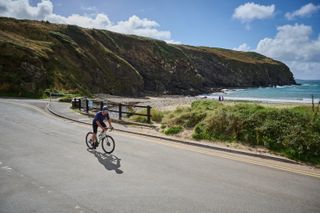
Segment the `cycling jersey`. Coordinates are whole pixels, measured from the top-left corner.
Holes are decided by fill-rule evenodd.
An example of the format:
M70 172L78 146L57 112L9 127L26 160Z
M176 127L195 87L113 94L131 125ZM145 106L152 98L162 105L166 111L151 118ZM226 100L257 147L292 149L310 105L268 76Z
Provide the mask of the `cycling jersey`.
M99 121L100 123L104 123L102 122L106 119L109 120L110 118L108 113L104 116L101 111L96 114L94 119L93 120L93 124L96 124L96 121Z

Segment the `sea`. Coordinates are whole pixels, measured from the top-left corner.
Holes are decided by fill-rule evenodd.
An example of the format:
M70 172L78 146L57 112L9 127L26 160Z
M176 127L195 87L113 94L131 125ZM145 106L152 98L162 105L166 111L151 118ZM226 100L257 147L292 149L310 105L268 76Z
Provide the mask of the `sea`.
M218 100L219 98L223 96L224 100L254 101L265 102L291 103L312 103L312 95L313 97L314 103L318 103L320 100L320 80L302 80L296 79L296 81L299 85L278 86L270 87L245 88L241 89L224 89L220 92L213 93L209 94L201 95L201 97L205 97Z

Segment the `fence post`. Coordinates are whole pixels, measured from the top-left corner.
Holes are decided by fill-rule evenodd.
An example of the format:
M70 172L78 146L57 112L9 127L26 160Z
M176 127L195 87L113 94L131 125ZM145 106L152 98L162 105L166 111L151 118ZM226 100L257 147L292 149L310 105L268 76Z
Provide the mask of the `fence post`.
M88 105L89 101L90 100L86 99L86 104L85 102L86 106L86 113L88 113L89 109L89 103Z
M79 97L78 101L79 105L79 109L81 112L81 99Z
M119 120L123 119L122 118L122 105L123 104L119 103Z
M147 109L147 122L150 123L151 123L151 108L148 104Z
M101 101L100 104L100 111L102 111L103 107L103 101Z

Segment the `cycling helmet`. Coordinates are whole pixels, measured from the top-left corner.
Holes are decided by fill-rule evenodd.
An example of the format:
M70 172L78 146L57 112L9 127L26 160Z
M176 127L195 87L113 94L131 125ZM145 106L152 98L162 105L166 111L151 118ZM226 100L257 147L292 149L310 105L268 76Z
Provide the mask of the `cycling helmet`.
M108 107L106 106L105 105L102 109L103 112L108 112Z

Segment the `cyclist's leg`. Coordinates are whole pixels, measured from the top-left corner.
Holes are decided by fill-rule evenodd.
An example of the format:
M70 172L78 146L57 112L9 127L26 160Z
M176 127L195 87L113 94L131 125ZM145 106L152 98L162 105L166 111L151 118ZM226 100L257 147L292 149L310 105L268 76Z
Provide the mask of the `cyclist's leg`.
M97 135L98 125L94 123L92 124L93 130L92 138L93 144L97 141L96 133Z
M101 122L101 125L104 127L106 127L106 124L103 122Z

